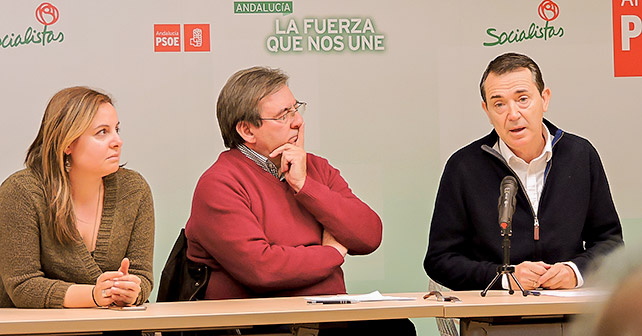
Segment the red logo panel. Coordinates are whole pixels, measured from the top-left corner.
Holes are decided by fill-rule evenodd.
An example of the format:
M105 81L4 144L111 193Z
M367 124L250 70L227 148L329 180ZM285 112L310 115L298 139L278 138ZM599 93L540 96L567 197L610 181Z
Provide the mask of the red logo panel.
M154 52L181 52L181 45L180 24L154 24Z
M210 52L210 24L184 24L184 52Z
M642 76L642 9L637 0L612 0L613 4L613 31L614 61L614 77Z

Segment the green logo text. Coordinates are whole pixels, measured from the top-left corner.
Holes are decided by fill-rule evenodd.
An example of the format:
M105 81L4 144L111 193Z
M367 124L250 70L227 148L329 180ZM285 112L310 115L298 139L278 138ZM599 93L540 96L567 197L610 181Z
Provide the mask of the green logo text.
M492 46L501 45L508 43L518 43L526 40L537 39L542 39L546 40L553 37L562 37L564 34L564 30L561 26L557 30L553 25L549 26L549 21L546 21L545 27L541 27L532 22L528 30L524 30L516 29L509 32L505 32L497 33L497 29L493 28L489 28L485 31L493 40L489 42L484 42L483 45L488 47Z
M47 29L48 25L43 25L42 31L38 31L29 26L23 35L17 34L15 33L7 34L0 38L0 47L4 48L17 47L21 45L36 44L40 44L44 46L49 43L53 42L57 42L61 43L64 39L64 35L62 32L56 33Z
M273 13L284 14L291 14L293 11L292 1L278 1L274 2L264 1L234 1L234 14L268 14Z

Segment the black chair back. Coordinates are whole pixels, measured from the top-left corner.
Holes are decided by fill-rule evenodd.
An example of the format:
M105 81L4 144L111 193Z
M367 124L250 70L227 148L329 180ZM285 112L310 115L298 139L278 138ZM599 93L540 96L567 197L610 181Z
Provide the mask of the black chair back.
M204 298L205 292L211 271L207 265L189 260L187 257L187 241L184 228L182 228L163 269L161 276L157 298L157 302L188 301L200 300Z

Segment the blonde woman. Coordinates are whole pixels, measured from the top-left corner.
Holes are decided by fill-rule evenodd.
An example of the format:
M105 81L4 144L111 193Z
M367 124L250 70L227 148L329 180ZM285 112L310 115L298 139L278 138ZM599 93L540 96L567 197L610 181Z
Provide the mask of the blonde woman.
M37 136L28 150L25 162L26 168L11 175L0 187L0 307L54 308L139 305L146 301L152 288L152 263L154 226L153 203L150 189L142 176L133 171L119 166L122 141L120 137L118 116L109 96L85 87L71 87L54 94L47 107Z

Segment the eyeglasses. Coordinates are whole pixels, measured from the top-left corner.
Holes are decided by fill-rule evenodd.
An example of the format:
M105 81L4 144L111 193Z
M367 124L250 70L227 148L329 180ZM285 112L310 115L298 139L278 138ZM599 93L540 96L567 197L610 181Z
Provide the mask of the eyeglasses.
M276 121L282 123L287 123L291 122L293 118L295 113L298 112L302 115L305 112L307 104L308 103L304 102L296 101L296 102L293 108L288 109L284 114L279 117L273 118L260 118L260 120L271 120Z

